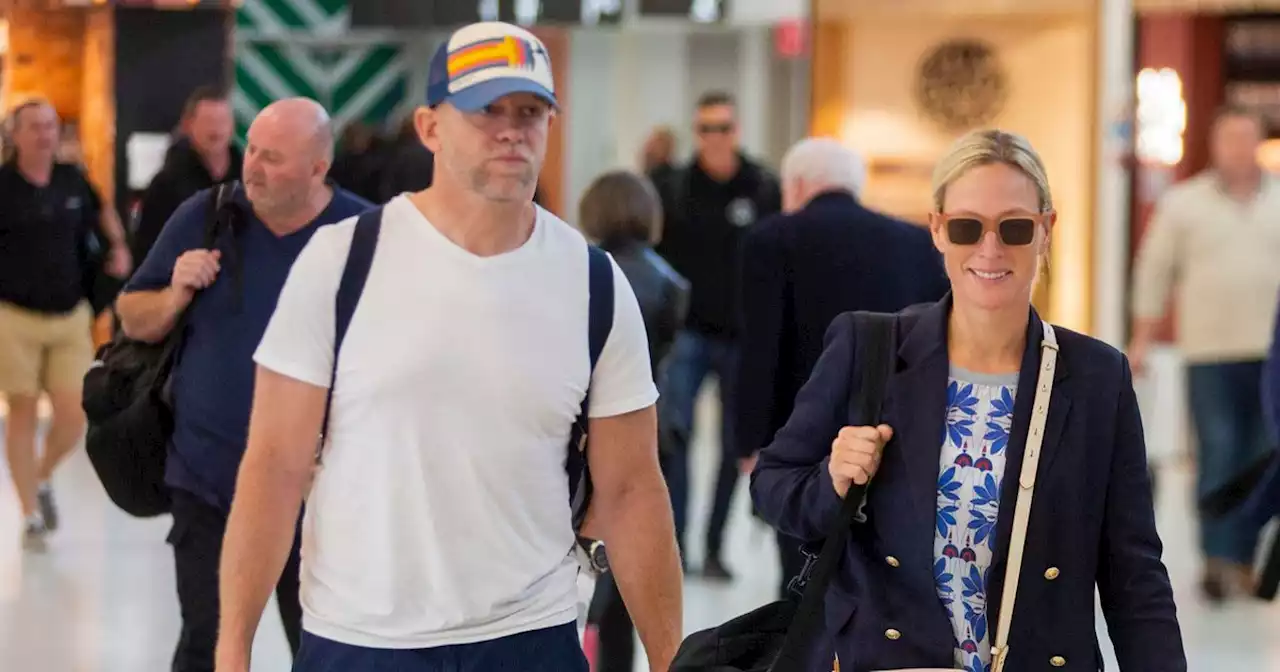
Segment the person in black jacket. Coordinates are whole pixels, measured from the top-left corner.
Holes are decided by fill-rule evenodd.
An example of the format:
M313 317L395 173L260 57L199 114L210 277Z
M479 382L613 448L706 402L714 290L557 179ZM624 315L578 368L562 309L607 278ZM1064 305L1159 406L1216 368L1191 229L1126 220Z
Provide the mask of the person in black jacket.
M895 312L914 304L939 301L951 286L927 229L868 210L856 198L865 183L866 167L858 155L835 140L812 138L799 142L785 155L782 166L784 213L760 224L747 238L744 248L742 292L743 320L737 403L732 421L745 458L769 444L791 414L794 400L823 350L823 337L834 317L846 311ZM804 557L798 541L777 533L783 574L780 592L786 598L790 580L803 569Z
M690 164L669 172L658 188L663 200L664 236L657 249L691 284L690 306L685 329L678 335L661 384L660 429L672 449L668 477L680 547L685 552L684 534L688 496L688 444L694 429L695 403L707 374L715 374L724 413L721 434L722 456L707 528L702 576L713 579L731 580L720 553L731 501L739 476L737 443L732 434L736 363L737 357L740 246L744 235L762 218L780 210L781 196L776 178L762 166L748 158L739 148L735 102L729 95L714 91L700 98L696 114L697 155Z
M648 335L650 356L655 376L667 357L683 323L688 304L689 283L667 264L651 247L661 236L661 204L649 179L628 171L615 171L600 176L588 188L579 204L579 222L585 235L611 254L631 285L638 301ZM592 620L598 627L600 646L595 668L596 672L630 672L634 658L634 627L611 573L607 573L598 580L592 606Z
M234 118L228 96L223 90L211 86L201 86L192 93L185 104L182 116L181 134L168 150L161 170L155 175L142 196L140 214L132 236L132 257L140 261L144 259L158 238L165 224L183 202L198 192L223 182L240 179L243 158L239 150L233 146Z

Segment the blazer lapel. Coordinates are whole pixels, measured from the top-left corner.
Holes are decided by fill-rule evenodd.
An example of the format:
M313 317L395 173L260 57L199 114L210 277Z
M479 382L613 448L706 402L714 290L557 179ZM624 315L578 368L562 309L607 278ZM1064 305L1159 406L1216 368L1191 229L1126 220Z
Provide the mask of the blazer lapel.
M1037 312L1033 308L1028 327L1027 344L1020 370L1006 464L1001 486L996 543L991 567L987 576L987 612L989 628L994 632L998 619L1019 488L1018 481L1022 466L1042 360L1043 327ZM1067 377L1068 369L1059 352L1042 443L1036 483L1038 489L1046 475L1052 474L1052 463L1059 449L1071 401L1068 385L1061 384ZM1028 525L1028 537L1036 522L1034 515ZM1036 500L1033 496L1033 512L1037 509Z
M885 416L895 431L894 439L886 450L893 454L885 459L896 461L900 476L907 482L910 511L904 513L912 521L908 528L918 535L906 546L918 552L921 568L931 568L936 510L936 492L947 399L948 364L945 343L945 331L949 300L944 300L923 312L917 323L900 345L898 355L906 366L891 379L887 390Z

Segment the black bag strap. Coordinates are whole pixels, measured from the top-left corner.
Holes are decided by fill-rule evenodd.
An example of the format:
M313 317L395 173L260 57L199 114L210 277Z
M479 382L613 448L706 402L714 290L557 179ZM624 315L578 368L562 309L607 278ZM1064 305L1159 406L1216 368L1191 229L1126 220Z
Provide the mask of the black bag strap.
M376 208L359 216L355 225L351 244L335 299L335 316L334 349L329 389L327 393L315 460L317 465L321 464L323 448L328 434L332 402L337 382L338 363L341 347L366 283L376 250L382 222L382 208Z
M217 249L219 235L232 216L229 207L240 184L238 180L214 185L209 200L209 206L204 225L201 249L210 250ZM199 291L177 317L165 340L160 360L161 365L154 371L150 385L167 384L170 374L176 367L182 353L187 334L187 327L192 309L203 293ZM240 264L234 263L232 269L233 277L236 283L236 299L239 303L242 293L242 274L239 268ZM162 395L168 398L169 390L161 390ZM118 336L123 337L123 332L119 332Z
M780 672L804 669L808 662L811 642L823 626L824 601L826 590L839 565L867 490L867 485L853 485L848 490L838 515L833 521L811 575L805 585L803 595L778 657L769 670ZM883 397L896 360L895 336L896 314L858 312L854 314L856 339L855 367L858 371L858 385L850 396L849 412L850 420L864 426L880 424Z
M612 329L614 318L614 280L612 262L605 251L594 245L588 245L589 279L588 325L590 373L594 375L594 370ZM569 478L569 495L575 531L580 530L585 517L592 490L587 459L587 432L589 421L590 381L585 392L578 415L571 431L571 437L566 466Z

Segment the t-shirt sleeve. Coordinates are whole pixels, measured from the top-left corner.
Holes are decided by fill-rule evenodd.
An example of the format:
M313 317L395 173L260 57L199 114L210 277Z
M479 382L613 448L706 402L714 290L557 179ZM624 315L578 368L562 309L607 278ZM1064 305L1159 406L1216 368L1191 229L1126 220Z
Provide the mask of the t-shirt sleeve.
M334 225L320 228L304 248L292 266L264 335L253 357L257 364L282 375L320 387L329 387L332 374L335 325L335 299L354 227L350 225Z
M656 402L658 393L652 374L647 334L637 300L629 282L616 263L612 261L614 276L614 322L608 339L597 363L591 383L589 417L596 418L615 416L642 409Z
M206 194L198 194L186 200L174 213L165 225L158 238L127 283L123 292L155 291L169 287L176 260L186 252L200 247L204 243L205 212L209 202Z

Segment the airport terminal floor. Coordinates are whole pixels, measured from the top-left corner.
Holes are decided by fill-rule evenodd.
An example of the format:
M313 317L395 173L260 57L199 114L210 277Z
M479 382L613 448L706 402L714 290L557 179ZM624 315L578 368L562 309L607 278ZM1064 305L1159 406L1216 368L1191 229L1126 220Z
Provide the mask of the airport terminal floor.
M83 452L76 453L56 475L54 484L64 521L44 555L23 554L19 549L20 531L16 499L0 460L0 672L160 672L167 669L178 629L178 610L174 589L172 557L163 540L170 526L167 518L141 521L129 518L108 503ZM1190 498L1191 470L1175 460L1161 466L1157 507L1166 560L1172 575L1191 670L1209 672L1265 672L1280 668L1280 604L1234 603L1214 610L1199 600L1195 585L1199 564ZM778 570L771 533L750 517L745 486L741 484L728 535L726 561L738 575L733 584L711 584L694 577L687 578L685 624L690 631L708 627L771 600ZM254 669L275 672L288 669L288 650L273 604L268 606L254 652ZM714 471L713 436L703 432L696 440L694 500L689 510L703 512ZM699 407L700 428L716 428L717 406L708 396ZM1099 630L1108 670L1118 670L1100 617ZM690 540L700 539L700 518L691 520ZM692 565L697 566L701 548L690 548ZM641 661L636 672L647 670Z

